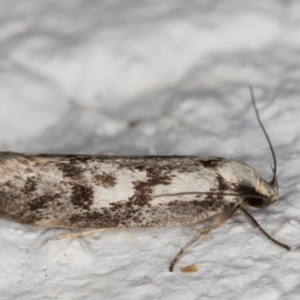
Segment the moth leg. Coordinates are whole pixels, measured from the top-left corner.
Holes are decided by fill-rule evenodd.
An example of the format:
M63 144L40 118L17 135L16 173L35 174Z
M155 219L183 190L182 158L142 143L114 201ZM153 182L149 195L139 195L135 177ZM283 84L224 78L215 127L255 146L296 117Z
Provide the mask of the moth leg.
M289 251L291 251L291 247L280 242L271 237L266 231L264 231L254 218L245 210L243 208L239 208L239 210L244 216L253 228L257 228L264 236L275 244Z
M197 235L182 248L174 258L170 265L169 270L171 273L173 270L175 265L187 249L200 238L203 237L212 230L220 226L225 222L232 217L232 215L236 212L239 207L238 206L234 206L234 207L227 211L226 211L214 219L211 223L204 227L200 229L197 229Z
M101 232L105 230L106 229L103 228L99 229L95 229L87 231L79 232L65 234L59 235L57 239L63 239L68 238L83 237L88 235L93 234L97 232Z

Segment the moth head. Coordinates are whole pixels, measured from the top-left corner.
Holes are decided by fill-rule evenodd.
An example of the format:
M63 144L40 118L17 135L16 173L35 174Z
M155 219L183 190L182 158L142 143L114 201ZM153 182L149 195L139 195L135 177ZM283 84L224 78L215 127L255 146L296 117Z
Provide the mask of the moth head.
M258 177L254 186L250 186L241 184L239 187L239 192L241 195L243 200L241 205L243 208L252 209L262 209L270 205L275 202L278 198L278 190L277 186L272 186L272 184L267 182L263 179Z

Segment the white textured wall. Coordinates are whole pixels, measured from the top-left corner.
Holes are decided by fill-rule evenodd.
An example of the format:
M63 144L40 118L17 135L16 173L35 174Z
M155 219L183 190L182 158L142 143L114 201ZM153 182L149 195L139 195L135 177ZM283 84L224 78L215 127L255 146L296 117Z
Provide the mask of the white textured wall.
M268 146L254 116L247 85L254 85L261 117L268 131L277 154L281 197L278 202L261 212L253 212L254 216L267 231L280 240L294 247L300 246L300 218L300 121L300 2L296 0L284 1L241 1L237 0L203 1L129 1L46 0L42 1L0 0L0 150L54 153L172 154L217 155L243 160L252 165L267 179L271 178L270 164L272 160ZM83 238L56 241L56 236L69 231L60 229L44 230L24 226L5 220L0 220L0 299L173 299L300 299L300 252L289 253L273 245L252 228L240 215L235 217L192 247L181 260L173 273L168 273L168 265L177 252L194 234L189 227L161 229L110 230ZM196 264L199 270L191 274L182 274L179 267Z

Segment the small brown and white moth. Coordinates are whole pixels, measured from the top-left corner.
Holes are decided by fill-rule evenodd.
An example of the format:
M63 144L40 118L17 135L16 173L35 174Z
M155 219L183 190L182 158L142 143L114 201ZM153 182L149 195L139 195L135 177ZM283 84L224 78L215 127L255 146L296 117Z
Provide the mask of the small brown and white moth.
M242 213L253 227L258 228L265 236L276 244L288 250L291 248L275 240L266 233L245 209L263 209L278 200L278 187L276 173L276 158L268 136L260 120L251 88L252 102L259 122L269 143L274 161L273 178L269 183L261 178L252 167L243 162L219 157L185 156L111 156L27 154L4 152L0 152L0 216L20 223L47 228L59 227L66 228L89 228L95 231L106 228L161 227L183 226L200 222L212 218L211 223L197 231L197 235L179 252L170 265L171 272L176 262L188 247L211 230L220 226L237 212Z

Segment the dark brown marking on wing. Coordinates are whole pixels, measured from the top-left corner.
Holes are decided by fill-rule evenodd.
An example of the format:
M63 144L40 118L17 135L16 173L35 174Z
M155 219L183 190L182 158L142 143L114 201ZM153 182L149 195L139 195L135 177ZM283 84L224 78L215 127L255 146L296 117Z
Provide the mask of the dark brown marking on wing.
M25 182L23 190L26 195L34 192L34 190L35 192L37 187L36 178L34 177L28 177Z
M207 212L217 212L221 209L223 209L228 204L223 201L222 200L222 196L216 195L207 195L205 199L200 201L199 200L195 200L187 202L178 201L178 200L173 201L168 204L171 211L179 214L187 210L189 211L194 210L196 214L201 214Z
M73 162L77 164L80 163L87 163L89 161L94 159L96 157L92 155L74 155L71 154L63 156L63 158L68 158L71 163Z
M121 221L119 215L117 214L112 213L112 211L108 209L102 209L101 212L89 211L91 212L85 212L81 214L75 214L70 217L68 221L76 227L89 227L93 228L93 227L97 228L118 227Z
M133 183L135 192L133 196L128 198L128 202L127 202L129 206L136 205L140 206L149 205L149 204L153 198L152 197L152 187L158 185L170 185L172 181L172 176L169 175L168 172L164 172L164 173L160 170L153 168L149 168L146 170L146 174L148 179L145 181L134 181Z
M120 208L116 210L108 208L104 208L98 212L94 211L84 212L80 214L75 214L69 218L69 223L81 227L93 227L97 228L120 227L125 227L131 224L137 224L136 226L140 226L138 224L142 224L143 220L141 208L136 206L128 209L127 207Z
M106 188L114 187L116 184L116 178L113 176L109 174L104 173L102 174L96 174L92 179L92 183L96 185L102 186Z
M104 208L97 212L93 211L87 212L77 213L71 216L66 222L68 221L71 227L88 227L93 228L122 227L156 227L175 226L191 224L203 220L203 216L208 217L230 209L235 204L233 203L218 201L216 196L213 202L208 200L184 202L179 200L175 200L167 204L160 204L154 207L141 206L135 205L128 207L126 202L120 203L115 209L111 208ZM212 210L216 212L212 214Z
M146 182L138 181L134 181L133 183L135 192L133 196L128 198L128 204L129 206L134 205L139 205L141 206L149 204L152 198L151 196L152 190L148 183Z
M58 194L48 194L50 195L44 194L46 195L38 196L37 196L28 202L28 206L31 211L35 212L40 209L44 209L48 207L49 206L51 202L55 201L56 199L60 197L60 195Z
M83 171L75 162L75 161L70 160L69 162L61 162L56 164L57 168L61 171L63 172L63 177L68 178L72 180L77 180L80 178Z
M218 180L219 187L218 187L220 191L232 190L231 189L231 188L227 181L219 174L216 176L217 182Z
M85 209L89 210L90 206L93 204L94 194L93 188L86 185L76 184L74 184L71 189L72 190L71 199L72 204L76 207Z
M221 160L219 159L211 159L209 160L201 160L201 164L206 168L216 168L219 164L220 166Z
M49 158L50 159L54 158L58 159L63 163L70 163L72 164L85 163L89 161L93 160L96 158L100 158L103 156L85 155L67 154L58 154L60 155L54 154L38 154L37 157ZM35 156L31 155L29 155L33 157Z

